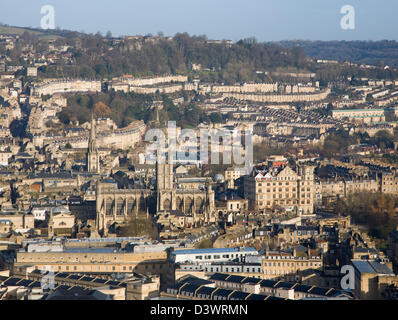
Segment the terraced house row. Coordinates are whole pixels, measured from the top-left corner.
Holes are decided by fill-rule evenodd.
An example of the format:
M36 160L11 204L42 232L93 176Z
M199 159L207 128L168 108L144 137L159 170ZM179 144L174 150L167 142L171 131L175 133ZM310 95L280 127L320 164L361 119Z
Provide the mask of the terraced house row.
M207 280L200 279L195 277L189 276L179 282L174 286L168 288L164 296L175 297L183 299L198 300L289 300L316 299L334 299L349 300L353 299L353 295L349 292L338 290L331 288L324 288L313 286L301 285L297 283L290 283L281 281L263 280L251 277L238 276L228 274L216 273Z

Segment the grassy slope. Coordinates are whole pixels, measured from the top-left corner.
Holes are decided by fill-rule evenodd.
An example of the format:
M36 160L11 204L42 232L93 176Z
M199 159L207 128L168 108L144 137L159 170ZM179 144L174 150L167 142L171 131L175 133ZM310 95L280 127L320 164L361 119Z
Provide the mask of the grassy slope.
M43 39L49 39L47 40L59 38L58 37L60 36L53 34L51 34L51 29L50 31L44 30L42 31L38 29L24 28L20 27L6 26L0 26L0 34L15 35L22 35L25 31L30 32L36 35L40 38Z

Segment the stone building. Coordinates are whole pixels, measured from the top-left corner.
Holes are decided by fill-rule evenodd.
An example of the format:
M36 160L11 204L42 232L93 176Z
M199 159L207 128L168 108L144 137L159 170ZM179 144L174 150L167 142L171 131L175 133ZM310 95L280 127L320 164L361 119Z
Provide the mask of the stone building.
M245 100L258 102L281 103L304 102L309 102L320 101L326 99L329 94L331 93L331 89L326 89L321 91L317 91L313 93L307 93L299 94L301 93L291 94L263 94L249 93L251 94L244 93L240 93L232 92L222 93L222 98L234 98L240 100Z
M159 161L156 165L156 191L141 186L136 188L122 189L118 189L115 184L107 182L97 182L96 202L97 222L97 231L106 233L109 226L115 222L122 223L126 221L132 216L144 215L148 216L152 204L156 202L155 213L168 213L178 211L185 215L192 215L194 223L206 223L214 220L214 213L215 209L214 194L209 182L200 180L198 184L191 181L185 182L178 184L174 177L173 164L160 164Z
M100 81L76 79L71 80L67 79L68 80L52 80L36 84L31 88L32 95L38 96L45 95L52 95L56 93L86 92L101 92L101 83Z
M388 266L384 263L378 261L372 260L356 260L352 259L351 263L354 268L355 274L355 286L353 292L356 298L363 300L374 300L381 299L381 288L383 287L383 283L386 284L393 282L397 280L397 278ZM389 280L393 279L394 281Z
M186 214L191 214L194 216L194 220L198 222L201 220L205 222L211 221L210 220L215 208L214 201L214 192L211 188L209 181L206 181L204 186L199 184L195 189L193 181L184 185L176 185L174 177L173 168L173 164L161 164L158 162L156 167L157 187L156 193L157 203L157 212L178 210Z
M16 268L20 268L24 266L29 266L41 271L46 270L52 270L55 272L80 273L95 275L99 274L108 275L115 273L137 273L148 275L156 275L161 277L161 282L166 283L170 283L173 277L172 266L167 260L167 252L163 251L159 252L139 253L134 253L121 251L117 251L113 248L81 248L79 249L65 249L59 252L48 251L46 252L31 252L21 251L17 252L16 260L14 266Z
M75 216L70 213L68 209L62 208L56 208L56 213L55 210L51 209L50 214L48 225L48 237L51 239L54 235L61 236L71 236L75 222Z
M266 168L263 170L254 169L250 176L244 176L244 197L248 199L250 204L258 209L271 209L277 207L281 207L291 211L296 210L300 214L312 214L314 210L315 187L314 180L314 167L308 166L304 166L298 167L295 171L288 166Z
M362 123L366 123L385 122L385 113L384 109L347 109L343 110L332 110L332 117L335 119L348 119L349 121Z
M96 229L100 232L106 235L108 231L109 226L115 222L120 223L126 222L130 217L148 214L150 200L153 198L153 191L149 189L135 188L137 189L118 189L115 184L104 181L97 181L96 198Z
M381 174L380 185L380 192L387 194L395 195L398 194L398 177L396 173L389 173L385 172Z
M296 276L299 272L310 269L321 269L323 265L322 258L320 254L315 250L309 250L303 255L296 254L296 250L294 250L294 253L276 252L268 252L264 259L262 261L262 268L266 279L284 279L290 281L296 281Z

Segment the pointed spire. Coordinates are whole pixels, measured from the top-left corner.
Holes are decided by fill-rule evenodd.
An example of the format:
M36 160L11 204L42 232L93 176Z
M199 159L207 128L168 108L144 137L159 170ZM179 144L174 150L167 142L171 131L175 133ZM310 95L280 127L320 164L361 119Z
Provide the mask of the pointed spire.
M96 149L96 130L95 126L94 111L92 111L91 116L91 129L89 141L89 150L91 151L95 151Z

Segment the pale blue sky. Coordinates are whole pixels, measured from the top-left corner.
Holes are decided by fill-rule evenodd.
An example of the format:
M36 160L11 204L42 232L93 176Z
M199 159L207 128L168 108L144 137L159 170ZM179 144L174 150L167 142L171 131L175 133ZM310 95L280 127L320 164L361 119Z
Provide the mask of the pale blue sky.
M41 18L40 10L43 5L52 4L55 9L55 23L59 28L93 33L100 31L104 33L109 30L115 35L157 34L160 30L166 35L173 35L178 32L187 32L192 35L206 34L210 39L229 39L235 41L247 37L255 37L261 41L271 41L299 39L304 40L379 40L383 39L398 40L398 0L392 0L138 0L0 0L0 22L11 25L39 27ZM348 4L355 8L356 18L356 30L342 30L340 26L341 15L340 11L341 7Z

